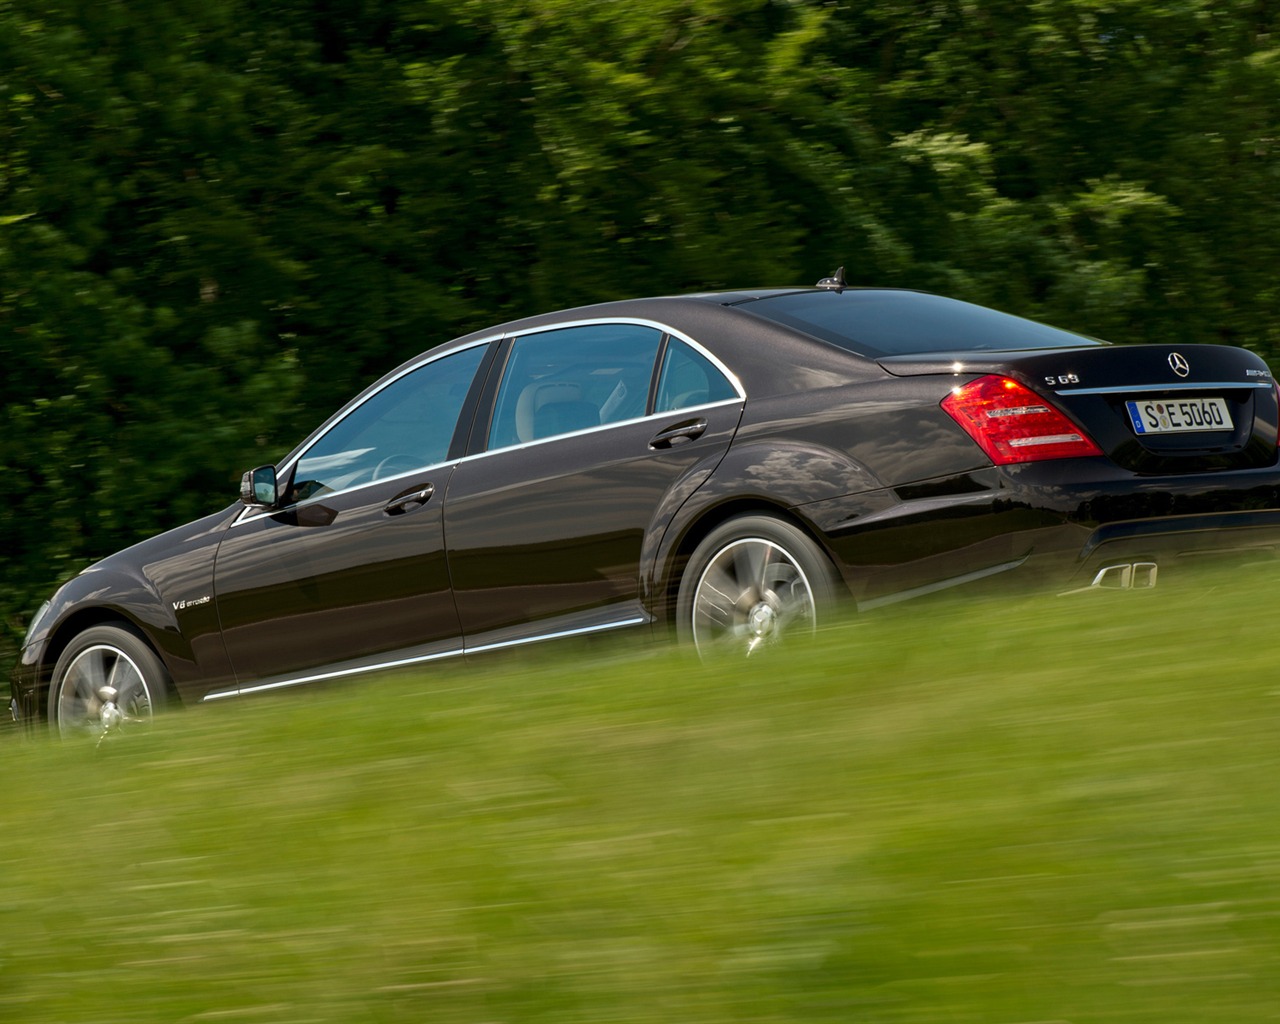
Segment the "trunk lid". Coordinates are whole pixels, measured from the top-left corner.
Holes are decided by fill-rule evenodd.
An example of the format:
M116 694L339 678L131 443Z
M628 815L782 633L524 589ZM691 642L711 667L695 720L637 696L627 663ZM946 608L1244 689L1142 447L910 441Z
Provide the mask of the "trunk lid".
M1021 351L933 353L882 357L878 365L895 376L950 375L967 381L986 374L1010 376L1047 398L1083 428L1115 463L1135 472L1157 474L1202 472L1273 465L1277 456L1277 432L1280 421L1274 377L1260 357L1245 349L1216 345L1101 345Z

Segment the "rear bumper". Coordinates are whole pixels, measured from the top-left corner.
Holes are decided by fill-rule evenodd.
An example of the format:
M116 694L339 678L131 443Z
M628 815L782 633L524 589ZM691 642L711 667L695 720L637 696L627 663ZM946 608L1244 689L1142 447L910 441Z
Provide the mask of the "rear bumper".
M1079 552L1077 568L1067 583L1081 586L1098 582L1099 575L1116 566L1156 566L1155 571L1139 570L1127 585L1141 586L1146 575L1153 585L1157 574L1177 573L1189 567L1236 559L1267 560L1280 557L1280 509L1262 509L1111 523L1100 526L1094 530ZM1111 574L1111 581L1102 585L1116 585L1117 574Z
M1242 556L1252 559L1280 558L1280 472L1276 468L1180 477L1138 477L1099 459L1076 459L981 471L932 484L933 495L907 501L896 491L851 496L798 508L825 538L858 605L874 606L955 587L1007 588L1014 583L1030 589L1061 591L1089 586L1101 571L1111 566L1154 565L1131 574L1131 581L1171 578L1188 566Z
M1170 477L1140 477L1112 468L1098 480L1091 459L1056 466L1053 478L1026 471L1011 475L1010 480L1029 503L1039 499L1046 510L1061 517L1064 527L1076 528L1058 549L1044 554L1060 558L1065 583L1077 587L1091 582L1103 568L1119 564L1154 563L1163 579L1193 565L1243 556L1262 560L1280 555L1280 473L1274 468Z

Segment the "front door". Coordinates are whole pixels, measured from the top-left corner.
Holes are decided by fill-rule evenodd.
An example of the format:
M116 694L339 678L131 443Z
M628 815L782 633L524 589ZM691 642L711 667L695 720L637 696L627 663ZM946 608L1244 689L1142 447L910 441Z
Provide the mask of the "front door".
M215 594L227 651L241 688L311 679L369 667L425 660L460 650L460 628L451 592L444 546L442 504L455 464L447 458L460 410L485 350L475 347L423 363L347 409L282 475L287 493L278 510L251 510L227 532L215 560Z

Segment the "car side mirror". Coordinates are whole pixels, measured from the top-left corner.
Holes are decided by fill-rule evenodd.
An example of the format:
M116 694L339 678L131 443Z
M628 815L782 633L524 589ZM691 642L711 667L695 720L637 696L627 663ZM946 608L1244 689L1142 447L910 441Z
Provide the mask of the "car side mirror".
M277 505L279 498L275 466L267 465L247 471L242 477L240 491L240 499L246 506L271 508Z

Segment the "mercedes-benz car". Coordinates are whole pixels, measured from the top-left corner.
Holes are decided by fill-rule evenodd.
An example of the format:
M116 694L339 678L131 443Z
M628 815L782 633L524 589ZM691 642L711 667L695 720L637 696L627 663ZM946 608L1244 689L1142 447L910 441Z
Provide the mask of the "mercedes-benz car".
M1115 345L949 298L907 290L848 287L840 273L815 285L623 300L513 321L430 349L366 388L274 466L251 469L231 506L106 558L65 584L33 619L12 682L14 716L92 735L131 727L167 701L208 702L559 638L628 628L674 634L700 651L749 656L787 636L809 632L843 602L857 612L947 589L1016 580L1053 588L1148 587L1189 561L1229 550L1271 550L1280 538L1277 388L1270 369L1254 352L1222 345Z

